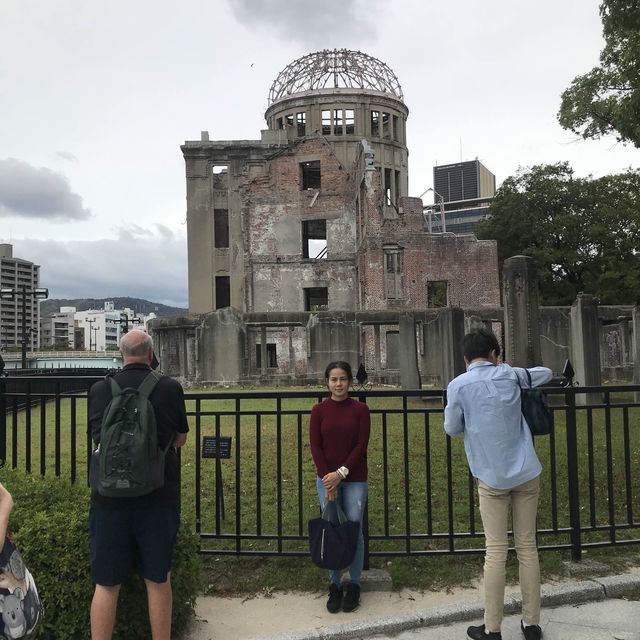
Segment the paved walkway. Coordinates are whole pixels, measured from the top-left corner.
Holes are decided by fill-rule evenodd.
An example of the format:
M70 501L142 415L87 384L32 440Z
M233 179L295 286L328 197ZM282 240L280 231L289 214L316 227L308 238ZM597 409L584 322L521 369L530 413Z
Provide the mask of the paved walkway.
M608 599L601 601L542 610L541 623L544 640L640 640L640 603L618 599ZM465 640L468 622L443 626L418 629L404 632L393 636L393 640ZM508 616L503 622L502 631L503 640L523 639L520 627L520 614ZM386 640L392 636L376 635L361 638L363 640Z
M361 608L350 614L329 614L325 608L325 594L278 593L246 598L223 598L203 597L199 599L196 612L198 618L187 637L191 640L387 640L464 640L469 623L480 624L482 620L482 605L478 598L478 588L443 593L431 593L375 591L363 592ZM543 586L543 614L541 622L545 640L609 640L640 640L640 603L622 599L625 594L640 590L640 570L620 575ZM519 628L520 599L514 587L508 592L503 630L503 640L522 638Z

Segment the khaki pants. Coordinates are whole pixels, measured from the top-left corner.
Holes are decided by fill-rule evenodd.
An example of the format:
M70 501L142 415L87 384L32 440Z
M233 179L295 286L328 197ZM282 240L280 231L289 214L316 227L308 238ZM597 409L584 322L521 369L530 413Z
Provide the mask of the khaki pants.
M503 616L505 583L505 567L508 549L508 519L510 505L512 513L514 541L519 563L519 579L522 596L522 618L526 624L539 624L540 614L540 573L536 539L536 518L541 478L537 477L527 482L508 490L495 489L478 480L479 505L486 539L486 552L484 568L484 599L485 611L484 618L485 626L488 631L500 631Z

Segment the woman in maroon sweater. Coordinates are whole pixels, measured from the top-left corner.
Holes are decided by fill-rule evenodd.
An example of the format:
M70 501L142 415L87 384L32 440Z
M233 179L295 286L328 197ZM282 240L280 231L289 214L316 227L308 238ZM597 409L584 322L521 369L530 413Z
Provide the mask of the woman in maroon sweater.
M325 372L325 381L331 394L329 398L313 407L310 419L310 446L317 473L317 487L321 508L325 506L327 500L337 500L349 520L362 522L368 492L366 455L370 431L370 417L367 405L349 397L349 389L354 378L349 362L337 361L329 364ZM350 579L343 589L341 583L341 570L330 571L329 597L326 608L333 614L342 609L345 613L358 608L360 595L360 582L364 557L364 543L362 531L360 526L357 550L349 571Z

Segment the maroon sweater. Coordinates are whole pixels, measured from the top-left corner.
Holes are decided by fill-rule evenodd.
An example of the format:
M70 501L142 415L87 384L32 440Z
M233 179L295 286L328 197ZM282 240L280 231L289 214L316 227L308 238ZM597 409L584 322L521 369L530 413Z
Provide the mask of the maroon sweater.
M320 478L342 466L349 468L349 474L345 481L367 481L367 460L366 455L370 432L370 416L367 404L348 398L340 402L328 399L312 407L310 422L310 446L317 473Z

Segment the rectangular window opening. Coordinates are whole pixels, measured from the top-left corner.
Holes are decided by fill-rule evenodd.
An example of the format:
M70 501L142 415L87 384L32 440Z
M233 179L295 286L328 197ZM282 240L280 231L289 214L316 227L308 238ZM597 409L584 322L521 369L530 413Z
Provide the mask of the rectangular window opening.
M297 132L298 137L304 137L306 134L306 112L299 112L296 114Z
M386 331L386 366L387 370L400 370L400 360L399 355L400 351L399 346L399 331Z
M275 343L266 343L266 354L267 368L277 368L277 352ZM261 370L262 366L262 345L259 343L255 345L256 349L256 368Z
M284 127L283 123L283 119L282 117L278 117L276 121L276 128L279 129L283 129Z
M293 126L294 122L294 118L293 114L289 114L285 116L285 122L287 126Z
M393 140L395 141L399 141L400 139L398 126L399 128L399 120L398 116L394 115L392 116L393 132Z
M321 185L321 171L320 160L315 161L310 161L301 163L302 181L302 190L311 189L320 189Z
M212 185L214 189L221 190L228 190L228 165L212 165Z
M448 285L447 281L431 281L427 283L427 308L440 308L448 306Z
M326 220L323 219L317 220L306 220L302 222L302 226L303 258L326 259L327 255L327 247Z
M353 135L355 131L355 114L354 110L345 110L344 112L345 130L345 134L349 135Z
M399 200L401 191L400 186L400 172L399 170L395 170L395 185L394 183L395 189L395 203L397 207L399 204Z
M382 117L382 137L385 138L390 139L391 136L390 131L390 114L386 112L383 112Z
M371 111L371 135L374 137L379 137L380 133L379 132L379 111Z
M384 182L385 204L390 207L392 203L391 190L392 189L391 182L392 170L388 168L384 168Z
M328 287L316 287L314 288L304 288L305 302L305 311L321 311L328 310Z
M343 110L333 110L334 122L334 135L343 135L343 127L344 123L343 118Z
M221 309L230 306L230 276L215 276L215 295L216 309Z
M228 209L214 209L214 244L215 248L229 248L229 228Z
M322 110L322 135L331 135L331 110Z
M385 262L385 290L387 299L397 299L402 298L402 285L403 263L403 251L399 248L384 250Z

